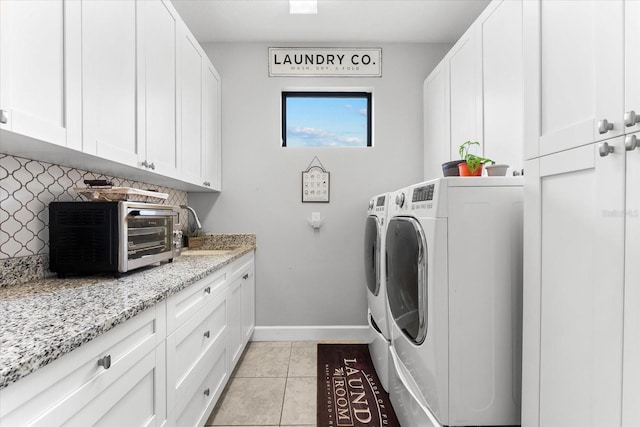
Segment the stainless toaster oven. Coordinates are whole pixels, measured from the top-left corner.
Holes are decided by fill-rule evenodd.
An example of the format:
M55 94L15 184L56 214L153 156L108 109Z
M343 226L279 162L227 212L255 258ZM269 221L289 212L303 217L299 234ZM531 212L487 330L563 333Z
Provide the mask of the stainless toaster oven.
M174 225L177 221L178 209L173 206L138 202L116 201L83 201L79 202L52 202L49 206L50 270L62 278L68 274L112 273L116 276L137 268L164 261L171 261L179 252L179 233L174 232Z

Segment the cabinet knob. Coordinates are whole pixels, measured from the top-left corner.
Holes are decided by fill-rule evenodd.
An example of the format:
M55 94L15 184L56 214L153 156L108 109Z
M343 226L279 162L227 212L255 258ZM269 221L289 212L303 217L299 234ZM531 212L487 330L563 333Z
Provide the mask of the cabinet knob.
M208 388L206 389L205 389L203 393L204 393L205 396L209 396L210 394L210 389Z
M613 130L614 126L613 123L609 123L608 120L604 119L598 122L598 130L600 134L604 134L611 130Z
M145 160L141 162L141 166L146 167L144 168L149 168L150 164L149 166L149 163Z
M211 185L209 181L205 181L204 183L203 181L203 186L211 187L209 186Z
M250 274L246 273L241 277L245 280L247 280L249 276L249 275Z
M8 118L7 113L5 110L0 109L0 122L1 124L5 124L8 122Z
M153 162L149 164L149 168L153 170L155 170L155 166L154 162Z
M98 366L102 366L105 370L110 368L111 364L111 356L109 355L107 355L99 359L98 360Z
M625 147L626 151L633 151L636 147L640 148L640 140L635 136L637 135L627 135L625 138Z
M206 338L210 338L210 331L206 331L205 333L204 331L204 337Z
M637 115L634 110L625 113L624 116L624 122L626 127L631 127L638 123L640 123L640 115Z
M211 293L211 289L210 287L206 287L204 290L205 293L209 294Z
M605 157L614 152L614 147L605 142L599 144L599 153L601 157Z

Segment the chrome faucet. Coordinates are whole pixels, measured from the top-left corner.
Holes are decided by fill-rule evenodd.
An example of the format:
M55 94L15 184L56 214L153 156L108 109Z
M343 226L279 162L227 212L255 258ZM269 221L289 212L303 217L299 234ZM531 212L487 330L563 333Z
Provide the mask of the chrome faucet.
M201 229L202 227L202 226L197 215L195 211L192 207L185 205L180 205L180 208L185 209L186 209L192 213L196 223L197 229Z

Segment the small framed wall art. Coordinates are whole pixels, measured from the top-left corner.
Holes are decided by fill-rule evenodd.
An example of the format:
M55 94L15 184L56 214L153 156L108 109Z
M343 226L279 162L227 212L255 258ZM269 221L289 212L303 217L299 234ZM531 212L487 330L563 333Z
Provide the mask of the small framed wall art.
M326 171L316 156L314 158L306 170L302 172L302 202L306 203L310 202L315 203L329 203L330 199L330 172ZM314 161L318 160L318 165L314 165Z

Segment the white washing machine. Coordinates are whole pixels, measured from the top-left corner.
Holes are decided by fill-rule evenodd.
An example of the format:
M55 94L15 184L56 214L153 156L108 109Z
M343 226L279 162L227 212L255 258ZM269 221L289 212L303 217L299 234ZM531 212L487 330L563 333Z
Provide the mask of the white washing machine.
M391 193L386 238L386 279L391 340L390 398L402 426L491 426L520 424L522 257L523 180L519 177L450 177L425 182Z
M376 372L384 389L388 392L389 376L389 364L390 330L387 315L387 301L385 281L385 257L384 247L386 235L386 228L388 201L388 192L371 198L369 202L365 224L364 259L368 306L368 321L370 330L369 349Z

